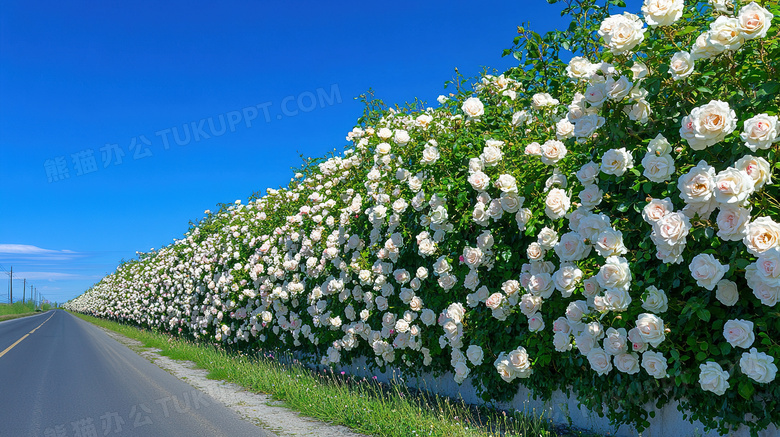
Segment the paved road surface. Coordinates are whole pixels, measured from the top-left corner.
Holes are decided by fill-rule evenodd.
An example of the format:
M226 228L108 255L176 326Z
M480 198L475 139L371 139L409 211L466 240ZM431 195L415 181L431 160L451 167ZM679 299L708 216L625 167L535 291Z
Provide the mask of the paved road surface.
M61 310L55 310L37 315L0 323L0 437L22 437L179 436L268 436L263 430L244 420L200 391L181 381L114 340L98 328Z

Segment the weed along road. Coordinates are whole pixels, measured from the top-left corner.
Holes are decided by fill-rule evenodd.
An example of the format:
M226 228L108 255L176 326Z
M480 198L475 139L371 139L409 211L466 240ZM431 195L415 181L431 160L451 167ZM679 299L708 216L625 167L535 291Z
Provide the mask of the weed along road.
M204 393L181 381L113 339L100 329L61 310L53 310L41 314L0 323L0 437L15 437L182 436L266 436L270 435L254 425L245 421Z

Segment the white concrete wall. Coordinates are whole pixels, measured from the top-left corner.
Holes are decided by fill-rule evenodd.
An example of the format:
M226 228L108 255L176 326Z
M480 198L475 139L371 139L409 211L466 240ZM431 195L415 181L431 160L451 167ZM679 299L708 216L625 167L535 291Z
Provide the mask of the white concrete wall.
M512 402L499 404L500 408L515 410L533 415L544 414L544 418L551 419L556 424L569 424L575 427L606 435L620 437L637 437L641 435L632 427L624 425L615 430L606 417L600 417L586 408L580 406L575 397L570 397L559 391L555 392L550 401L544 402L533 399L528 389L521 387ZM343 371L354 376L370 378L376 376L379 381L387 383L393 380L401 380L410 387L428 390L433 393L457 399L461 399L470 404L484 404L469 379L459 386L454 381L451 374L435 377L428 373L416 378L406 378L400 369L389 369L385 374L369 369L364 359L356 359L352 365L335 367L337 371ZM715 431L703 432L704 426L699 422L690 423L684 419L682 413L677 410L677 403L673 401L660 410L650 406L656 413L655 418L649 418L651 426L641 434L642 437L713 437L722 435ZM759 433L759 437L780 437L780 429L771 425L768 429ZM746 426L726 435L736 437L746 437L750 435Z

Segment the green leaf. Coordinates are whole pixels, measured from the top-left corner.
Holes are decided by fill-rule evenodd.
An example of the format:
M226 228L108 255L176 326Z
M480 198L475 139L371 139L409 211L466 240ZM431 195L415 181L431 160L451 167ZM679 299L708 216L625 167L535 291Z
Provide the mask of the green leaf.
M739 384L738 388L738 392L744 399L749 400L751 399L755 389L751 381L744 381Z
M710 320L711 315L709 310L705 309L701 309L697 311L697 316L702 320L706 322Z

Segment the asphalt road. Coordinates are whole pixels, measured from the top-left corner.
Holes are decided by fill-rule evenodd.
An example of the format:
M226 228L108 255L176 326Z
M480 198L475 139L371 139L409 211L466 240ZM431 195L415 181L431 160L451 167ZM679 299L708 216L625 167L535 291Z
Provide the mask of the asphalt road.
M61 310L55 310L37 315L0 323L0 437L21 437L178 436L268 436L263 430L241 419L234 413L205 394L166 372L110 337L98 328Z

